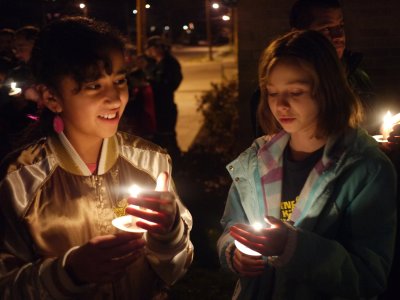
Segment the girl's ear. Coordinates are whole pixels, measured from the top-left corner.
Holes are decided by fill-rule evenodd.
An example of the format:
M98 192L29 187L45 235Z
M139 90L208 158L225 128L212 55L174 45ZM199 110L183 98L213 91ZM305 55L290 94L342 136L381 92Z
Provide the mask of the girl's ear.
M44 107L45 106L50 110L55 113L59 113L63 111L62 107L61 102L59 98L51 89L44 85L40 85L36 87L38 91L41 96Z

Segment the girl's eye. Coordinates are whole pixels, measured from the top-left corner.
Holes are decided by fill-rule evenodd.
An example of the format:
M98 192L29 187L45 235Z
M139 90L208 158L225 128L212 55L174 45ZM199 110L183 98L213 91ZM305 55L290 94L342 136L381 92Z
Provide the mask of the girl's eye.
M277 93L269 92L268 95L268 97L273 98L271 97L275 97L279 94Z
M90 83L86 85L85 88L89 90L96 90L100 89L101 85L98 83Z
M116 80L116 84L122 86L126 84L127 82L127 81L126 77L124 77Z
M304 92L302 91L295 91L297 92L292 92L289 94L293 97L299 97L299 96L303 95Z

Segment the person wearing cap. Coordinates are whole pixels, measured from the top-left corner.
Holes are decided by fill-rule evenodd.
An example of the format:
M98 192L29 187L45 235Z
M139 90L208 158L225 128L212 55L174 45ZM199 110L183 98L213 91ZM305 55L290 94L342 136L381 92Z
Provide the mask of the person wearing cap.
M170 47L160 36L152 36L147 40L146 54L156 62L149 75L149 81L153 89L157 129L155 137L155 142L167 149L170 155L175 159L179 159L181 153L177 143L175 127L178 113L176 104L174 100L174 93L178 88L183 78L180 64L176 58L171 54Z

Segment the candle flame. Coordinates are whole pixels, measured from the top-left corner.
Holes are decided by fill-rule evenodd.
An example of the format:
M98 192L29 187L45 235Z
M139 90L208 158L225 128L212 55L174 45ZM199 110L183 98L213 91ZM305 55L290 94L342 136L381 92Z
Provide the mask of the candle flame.
M142 189L137 185L136 184L132 185L129 189L129 192L131 197L135 197L136 198L141 191Z
M256 222L251 226L257 231L258 231L262 229L263 227L263 226L260 222Z
M383 119L383 123L381 129L382 138L383 140L387 140L391 131L393 130L393 126L398 123L400 122L400 113L393 116L391 112L389 111L388 110Z

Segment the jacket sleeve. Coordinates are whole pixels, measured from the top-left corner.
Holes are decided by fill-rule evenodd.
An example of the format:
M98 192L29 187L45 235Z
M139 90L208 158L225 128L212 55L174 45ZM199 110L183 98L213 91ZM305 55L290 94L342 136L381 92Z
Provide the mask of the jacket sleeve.
M190 233L192 226L192 217L189 211L182 203L176 195L180 217L172 232L167 235L154 235L146 234L147 244L147 258L153 269L158 275L167 285L171 285L177 281L182 276L186 273L193 259L193 246L190 240Z
M223 228L223 232L219 239L217 243L217 247L219 258L221 265L224 269L228 269L235 272L231 260L234 248L235 250L233 237L229 233L230 227L235 224L240 223L248 223L247 217L246 217L242 206L240 201L240 197L236 187L234 184L232 184L229 191L227 201L221 222Z
M387 283L387 278L392 261L395 241L396 215L396 174L390 162L384 159L372 159L368 161L362 161L340 176L335 184L334 201L337 214L332 213L324 218L337 218L337 233L330 238L326 238L309 231L298 229L297 244L292 257L287 264L278 268L292 279L313 286L328 295L335 295L348 298L373 297L383 292Z
M6 177L0 184L0 295L0 299L69 299L70 294L84 292L89 286L83 286L79 287L74 284L63 268L63 258L51 257L45 258L35 254L29 232L23 222L21 216L17 213L21 208L23 200L19 198L19 201L13 196L16 191L21 192L22 186L16 180L10 180Z

